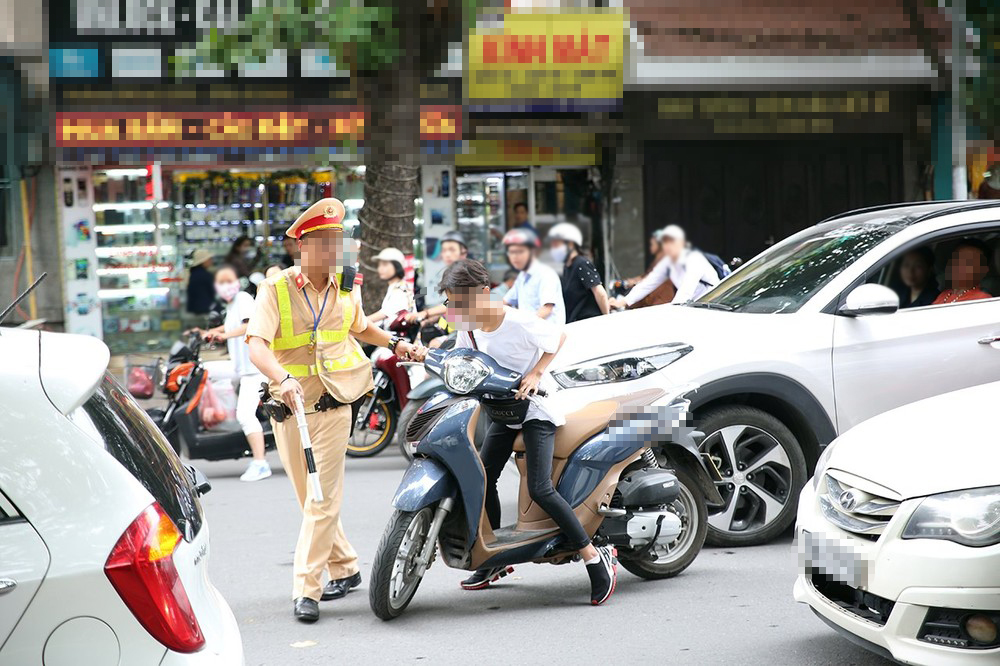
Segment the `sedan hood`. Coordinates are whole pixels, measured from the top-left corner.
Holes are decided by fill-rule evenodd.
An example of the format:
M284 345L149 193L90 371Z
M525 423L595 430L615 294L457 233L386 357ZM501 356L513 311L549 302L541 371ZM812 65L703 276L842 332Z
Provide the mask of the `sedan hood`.
M566 328L567 341L550 368L555 370L598 357L675 342L688 343L700 347L726 335L726 323L732 325L732 317L740 317L740 322L751 323L755 316L736 315L724 311L667 304L595 317L570 324Z
M1000 448L994 438L1000 419L994 411L1000 389L1000 383L990 383L926 399L892 410L860 424L837 439L827 464L827 469L838 469L869 480L896 492L905 499L939 493L1000 484Z

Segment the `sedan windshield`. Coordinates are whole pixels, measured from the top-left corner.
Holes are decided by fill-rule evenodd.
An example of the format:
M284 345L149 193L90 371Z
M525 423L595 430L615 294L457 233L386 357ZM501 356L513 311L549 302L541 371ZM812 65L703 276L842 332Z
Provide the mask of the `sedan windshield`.
M879 244L907 226L912 219L898 216L888 218L883 215L877 218L840 220L820 225L790 238L754 259L715 288L690 305L697 307L713 307L726 310L759 313L794 313L836 276Z

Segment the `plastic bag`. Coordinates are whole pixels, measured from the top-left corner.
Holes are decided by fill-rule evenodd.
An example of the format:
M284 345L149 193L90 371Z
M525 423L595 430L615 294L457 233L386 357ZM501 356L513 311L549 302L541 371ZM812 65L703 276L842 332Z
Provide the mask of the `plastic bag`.
M207 429L211 429L226 420L226 411L224 406L216 392L216 388L213 382L206 382L204 387L199 405L199 417L203 426Z
M214 392L218 402L217 408L222 410L224 416L223 420L227 420L232 421L236 420L237 393L233 380L227 379L209 380L213 386Z
M141 367L134 367L129 371L127 383L127 389L132 396L138 399L147 399L152 398L154 391L154 382L147 370Z

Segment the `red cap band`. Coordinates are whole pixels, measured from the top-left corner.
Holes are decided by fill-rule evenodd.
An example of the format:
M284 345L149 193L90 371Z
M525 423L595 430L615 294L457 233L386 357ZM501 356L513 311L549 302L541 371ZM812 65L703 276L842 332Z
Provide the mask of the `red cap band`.
M325 229L332 229L343 230L343 226L339 217L340 216L328 217L324 215L311 218L303 222L296 231L297 235L296 238L300 238L307 233L318 230Z

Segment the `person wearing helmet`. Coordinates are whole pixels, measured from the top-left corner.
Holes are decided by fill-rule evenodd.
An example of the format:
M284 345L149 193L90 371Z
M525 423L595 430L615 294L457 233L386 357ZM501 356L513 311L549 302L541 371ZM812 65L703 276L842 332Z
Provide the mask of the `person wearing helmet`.
M513 228L504 235L503 240L508 262L519 274L512 287L503 297L503 302L517 309L534 312L538 317L559 325L566 324L566 315L561 282L557 273L550 267L536 260L536 253L540 243L537 235L528 228Z
M664 256L645 277L625 297L614 299L611 305L615 307L631 307L643 299L668 281L672 282L676 291L671 303L685 303L696 299L719 283L720 275L702 252L688 247L683 229L677 225L669 225L662 230L662 243Z
M618 289L628 291L643 280L664 257L662 241L664 237L662 229L657 229L649 236L649 253L652 259L644 273L640 275L615 282L614 286ZM634 309L667 303L671 302L676 292L675 288L672 282L668 280L661 285L648 295L631 306L630 309Z
M380 324L381 328L386 328L397 316L401 312L411 313L415 311L413 294L408 283L405 279L405 258L402 252L395 248L385 248L376 257L378 264L377 270L379 278L387 282L387 289L379 310L367 317L370 323Z
M550 256L555 261L564 265L561 279L564 304L567 312L566 322L569 323L608 313L609 309L608 296L597 271L590 259L582 253L583 238L580 229L571 223L559 223L552 227L547 236Z

